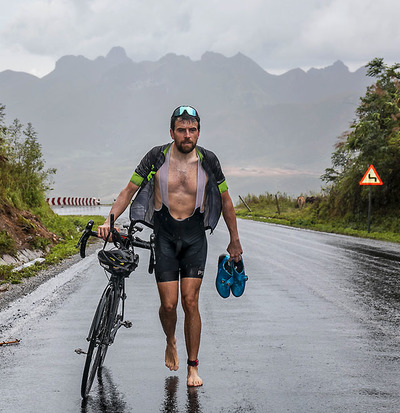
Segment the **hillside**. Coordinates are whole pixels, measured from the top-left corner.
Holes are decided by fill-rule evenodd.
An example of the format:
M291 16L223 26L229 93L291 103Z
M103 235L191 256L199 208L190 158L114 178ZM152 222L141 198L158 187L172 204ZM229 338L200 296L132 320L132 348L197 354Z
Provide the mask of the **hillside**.
M23 253L28 254L25 258L21 253L27 250L37 250L37 255L40 256L44 255L43 245L52 245L58 242L58 236L47 229L38 217L26 210L22 211L8 205L0 205L0 234L7 234L8 238L8 243L0 243L0 265L9 264L14 263L16 258L20 261L28 261L36 254ZM6 252L13 256L3 256ZM8 251L3 250L8 244Z
M241 53L229 58L207 51L198 62L187 57L170 54L155 62L133 62L122 48L113 48L106 56L90 60L82 56L64 56L57 61L54 71L40 79L27 74L8 71L0 73L0 100L7 107L8 120L18 117L22 123L32 122L38 132L47 166L58 168L53 196L95 196L110 202L129 179L134 168L149 147L169 140L169 119L172 109L180 104L191 104L197 107L202 118L202 131L199 143L216 152L224 167L234 199L238 194L284 191L295 194L320 188L319 177L330 164L330 158L336 138L347 129L354 116L354 111L370 79L366 78L364 67L353 73L340 61L325 69L311 69L307 73L297 68L279 76L270 74Z

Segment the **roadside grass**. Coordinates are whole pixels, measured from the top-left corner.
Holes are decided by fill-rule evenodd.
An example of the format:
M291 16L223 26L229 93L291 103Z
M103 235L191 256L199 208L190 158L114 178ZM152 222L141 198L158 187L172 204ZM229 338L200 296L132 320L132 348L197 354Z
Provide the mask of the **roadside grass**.
M274 195L268 194L257 196L249 195L243 199L252 211L248 211L242 202L236 205L236 215L241 218L253 220L318 231L386 241L391 242L400 243L400 215L394 211L386 211L383 215L378 212L372 213L370 232L368 232L367 223L367 213L356 215L349 214L344 217L332 217L327 214L325 201L322 196L314 203L304 205L301 209L298 207L296 199L290 197L285 194L278 194L276 199Z
M103 216L60 216L52 212L49 214L47 208L42 210L38 209L33 212L40 217L41 221L48 229L59 237L59 242L51 247L49 247L47 240L39 240L37 247L47 252L45 256L45 261L41 263L38 262L29 267L24 268L19 271L13 271L14 265L4 265L0 266L0 284L9 283L15 284L20 283L22 279L34 276L40 271L60 262L64 259L78 253L76 246L81 234L90 218L93 220L96 226L101 224L105 221Z
M7 253L15 254L17 252L16 243L14 239L6 232L8 231L0 231L0 256Z

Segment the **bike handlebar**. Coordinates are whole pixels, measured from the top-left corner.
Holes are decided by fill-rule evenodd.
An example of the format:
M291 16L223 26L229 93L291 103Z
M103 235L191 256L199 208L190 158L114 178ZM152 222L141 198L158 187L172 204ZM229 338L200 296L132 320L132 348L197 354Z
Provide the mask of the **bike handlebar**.
M97 238L97 233L93 231L92 230L94 224L94 220L89 220L89 221L78 242L76 246L78 249L80 246L80 254L81 258L85 258L86 254L85 254L87 242L90 236L96 236Z
M127 235L122 235L117 232L114 226L114 216L115 215L111 214L110 219L110 231L105 241L107 243L111 235L113 241L117 248L121 248L121 245L117 245L116 236L112 236L116 231L118 236L127 241L124 241L134 247L151 250L153 258L154 242L154 237L153 233L150 237L150 241L146 241L139 238L133 236L134 233L142 230L142 228L131 224L129 227ZM87 242L90 237L95 237L100 238L97 233L92 230L93 229L94 221L93 220L89 220L76 246L78 249L80 246L80 256L85 259L86 253L86 248Z

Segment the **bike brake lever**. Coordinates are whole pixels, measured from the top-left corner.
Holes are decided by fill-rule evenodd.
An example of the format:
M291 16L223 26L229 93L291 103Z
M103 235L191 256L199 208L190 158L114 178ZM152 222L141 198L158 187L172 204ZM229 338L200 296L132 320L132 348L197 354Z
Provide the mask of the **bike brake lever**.
M92 233L92 229L94 224L94 220L89 220L88 224L87 225L76 246L76 248L80 248L80 254L81 258L85 258L86 254L85 256L86 245L89 238Z
M93 220L89 220L89 221L84 230L76 246L77 249L81 244L86 236L92 232L92 229L94 222Z

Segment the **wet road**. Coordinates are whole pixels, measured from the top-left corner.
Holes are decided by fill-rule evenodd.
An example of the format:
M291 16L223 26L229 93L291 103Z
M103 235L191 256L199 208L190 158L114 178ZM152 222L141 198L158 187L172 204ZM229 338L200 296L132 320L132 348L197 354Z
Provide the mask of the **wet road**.
M239 227L243 245L246 270L250 278L243 297L223 299L218 296L214 286L217 256L225 250L228 240L223 221L209 240L209 257L200 301L203 324L203 334L199 357L204 387L188 390L185 383L185 354L183 342L182 311L178 313L178 350L182 365L178 372L171 374L163 365L164 340L157 314L159 302L153 277L146 274L148 252L141 253L141 265L127 282L127 318L133 322L134 328L121 330L108 353L101 381L95 384L88 402L82 406L80 396L80 380L85 357L74 352L76 348L86 349L85 339L92 315L106 280L94 254L87 258L0 313L1 339L22 338L18 346L0 347L0 411L39 412L261 412L324 412L400 412L400 336L400 245L351 238L240 220Z

